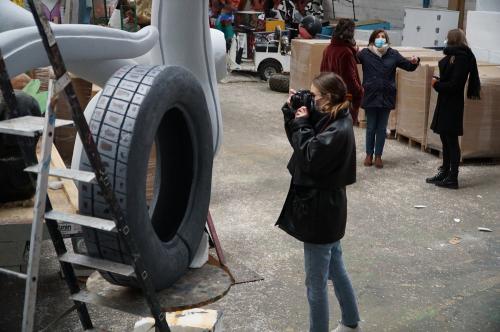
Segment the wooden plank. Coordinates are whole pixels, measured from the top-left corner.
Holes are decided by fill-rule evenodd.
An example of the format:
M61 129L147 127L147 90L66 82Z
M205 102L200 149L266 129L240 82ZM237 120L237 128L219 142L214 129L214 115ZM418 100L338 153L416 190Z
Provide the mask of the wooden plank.
M78 207L78 190L75 184L72 180L66 179L61 179L63 183L65 193L75 212ZM54 145L52 149L51 162L51 168L66 168L64 162L61 157L55 146Z

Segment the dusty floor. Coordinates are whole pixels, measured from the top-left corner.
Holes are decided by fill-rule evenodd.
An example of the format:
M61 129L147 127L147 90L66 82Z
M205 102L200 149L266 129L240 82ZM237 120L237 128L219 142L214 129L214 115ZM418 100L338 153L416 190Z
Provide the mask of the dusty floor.
M460 179L462 188L455 192L424 183L425 177L434 173L439 163L438 158L393 140L387 141L385 155L386 167L381 170L363 167L364 129L356 129L358 160L357 183L348 187L349 207L347 233L342 242L346 264L357 293L364 331L500 331L500 166L468 165L461 168ZM302 244L274 227L288 188L290 178L285 166L291 151L284 134L280 107L287 95L271 92L264 83L246 81L219 85L224 117L224 143L215 161L211 210L224 249L263 277L264 281L237 285L220 301L207 307L223 310L225 331L307 331L308 313L304 284ZM38 326L43 327L55 315L69 306L66 290L57 273L57 266L50 243L45 242L40 294L38 302ZM22 286L0 280L0 331L17 331L21 309ZM102 308L90 307L95 324L113 331L126 331L138 318ZM74 313L58 325L54 331L73 331L80 329ZM340 315L338 305L331 295L331 328L335 327ZM478 227L492 228L492 233L478 232ZM448 243L454 237L461 238L458 244ZM426 205L421 210L414 205Z

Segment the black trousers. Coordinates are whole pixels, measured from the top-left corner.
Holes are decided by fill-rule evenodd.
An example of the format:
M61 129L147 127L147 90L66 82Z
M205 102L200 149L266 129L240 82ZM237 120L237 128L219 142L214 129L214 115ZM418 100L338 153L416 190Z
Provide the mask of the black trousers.
M453 172L458 172L459 162L460 164L461 153L459 143L459 139L458 135L440 134L440 138L442 143L443 153L443 165L442 165L445 170L450 170Z

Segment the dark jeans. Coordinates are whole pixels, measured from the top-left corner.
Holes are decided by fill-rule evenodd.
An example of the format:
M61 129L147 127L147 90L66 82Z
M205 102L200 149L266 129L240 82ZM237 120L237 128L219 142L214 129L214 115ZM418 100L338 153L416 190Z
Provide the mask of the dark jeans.
M459 163L460 163L461 154L458 135L440 134L440 138L442 143L443 153L443 165L442 165L445 170L450 170L453 172L458 172Z
M387 123L389 118L390 110L381 108L366 108L365 112L367 120L366 137L366 153L369 155L373 155L380 156L382 155L386 137L386 133Z

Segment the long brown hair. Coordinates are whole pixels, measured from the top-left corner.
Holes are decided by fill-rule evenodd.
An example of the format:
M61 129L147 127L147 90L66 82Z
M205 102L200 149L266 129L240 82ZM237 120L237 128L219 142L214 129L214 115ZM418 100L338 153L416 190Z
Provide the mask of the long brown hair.
M346 98L347 94L347 90L346 86L344 82L340 76L332 72L323 72L317 76L313 79L312 84L318 89L322 96L329 99L320 109L321 112L330 113L331 118L335 119L339 111L350 107L350 102Z
M447 37L447 46L449 46L468 47L468 43L466 37L466 36L462 29L456 28L458 29L453 29L448 32Z
M387 33L384 29L375 29L371 34L369 38L369 45L374 44L376 38L379 33L383 33L385 37L387 45L388 44L390 43L388 34Z

